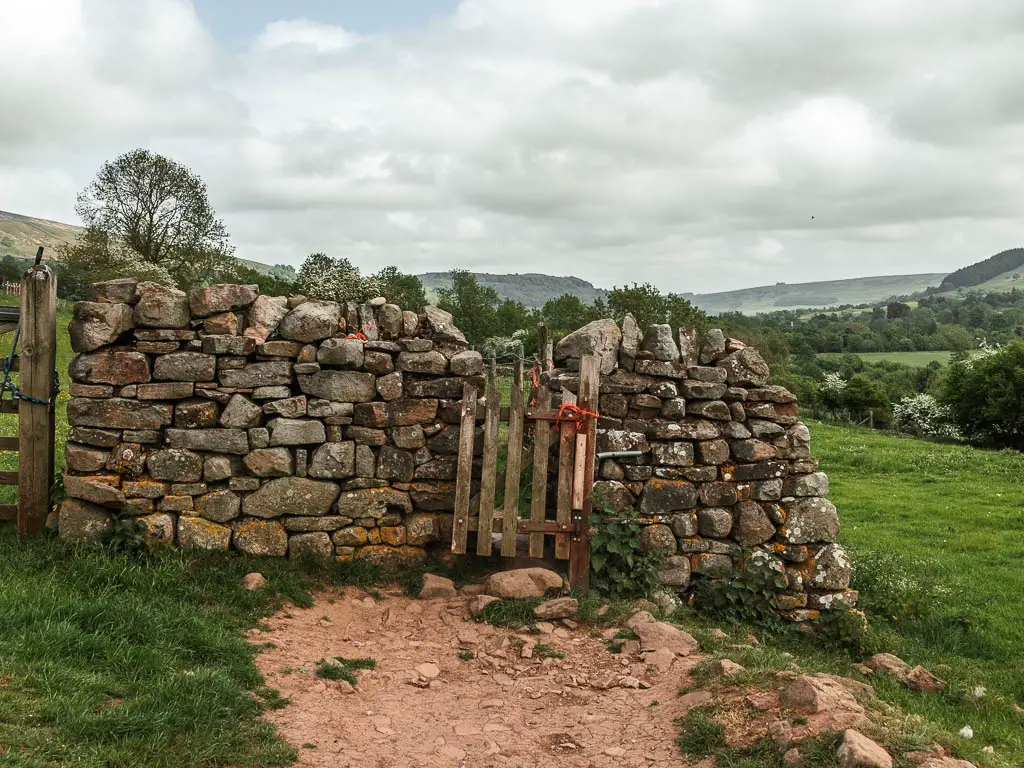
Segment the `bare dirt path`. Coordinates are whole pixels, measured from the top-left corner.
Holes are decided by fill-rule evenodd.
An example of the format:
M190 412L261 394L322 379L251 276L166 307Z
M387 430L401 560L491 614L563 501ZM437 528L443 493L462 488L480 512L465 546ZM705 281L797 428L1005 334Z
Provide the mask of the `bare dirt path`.
M446 601L419 601L390 590L378 601L355 589L320 594L310 609L290 608L268 619L269 632L253 631L252 642L274 644L260 653L257 663L271 687L277 688L291 704L266 714L288 741L301 750L298 765L373 768L497 767L622 768L682 765L672 720L685 712L677 694L699 657L676 658L667 672L658 672L639 661L635 653L612 654L587 626L571 630L556 623L540 635L523 635L469 620L464 596ZM357 673L360 681L354 692L344 683L316 678L318 659L372 657L378 668ZM521 657L521 646L540 641L566 658ZM625 676L635 678L648 688L624 688L617 684Z

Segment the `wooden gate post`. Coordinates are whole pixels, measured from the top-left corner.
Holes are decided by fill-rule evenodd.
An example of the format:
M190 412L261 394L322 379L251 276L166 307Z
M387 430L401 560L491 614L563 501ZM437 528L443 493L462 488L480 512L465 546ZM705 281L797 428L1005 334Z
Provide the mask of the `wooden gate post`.
M18 528L20 533L36 533L44 527L50 507L50 495L54 470L54 422L53 381L56 351L56 276L49 266L37 265L26 271L21 284L20 390L23 394L44 402L39 403L21 399L19 406Z
M579 526L570 543L569 574L569 582L572 589L586 590L589 586L590 564L590 547L589 518L592 508L592 492L595 472L597 419L589 416L585 421L584 471L582 490L583 496L581 508L573 511L574 521ZM582 358L580 368L579 399L579 409L596 414L598 408L600 379L600 357L596 355L587 355Z

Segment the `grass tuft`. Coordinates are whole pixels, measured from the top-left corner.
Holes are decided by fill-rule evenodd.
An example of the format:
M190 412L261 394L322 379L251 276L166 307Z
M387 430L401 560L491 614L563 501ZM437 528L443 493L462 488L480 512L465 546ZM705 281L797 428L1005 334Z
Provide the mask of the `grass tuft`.
M714 717L711 709L707 707L699 707L690 710L686 715L677 718L674 722L681 730L676 742L685 758L700 759L714 755L725 742L725 729Z

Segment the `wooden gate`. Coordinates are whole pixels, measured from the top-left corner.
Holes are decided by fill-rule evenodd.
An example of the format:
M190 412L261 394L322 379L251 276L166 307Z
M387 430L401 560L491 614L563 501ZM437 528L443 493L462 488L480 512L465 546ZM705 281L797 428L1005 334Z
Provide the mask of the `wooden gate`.
M56 385L56 276L49 266L40 265L42 251L40 247L35 265L26 272L20 285L21 308L0 307L0 333L14 332L9 355L2 359L3 371L0 392L0 413L18 414L18 435L0 438L0 451L18 451L18 465L16 471L0 471L0 485L13 485L18 487L17 504L0 504L0 520L16 520L20 533L36 533L44 527L50 508L50 495L53 483ZM10 376L18 372L18 384Z
M601 360L596 356L586 356L581 361L579 397L569 391L554 392L543 384L534 389L534 406L526 408L521 355L513 364L507 420L502 408L494 359L487 370L482 456L479 474L479 492L473 495L476 424L480 417L477 387L464 383L462 404L452 551L459 554L467 553L469 531L476 531L476 555L491 556L495 537L500 533L500 556L515 557L518 534L528 534L529 557L544 557L545 536L553 536L554 557L569 560L569 579L571 587L585 589L589 582L590 557L589 522L596 453L596 418ZM505 471L498 472L500 423L508 421ZM542 328L538 370L551 368L551 347ZM531 474L528 508L520 503L522 474ZM549 483L554 468L558 480L554 504L549 504ZM504 486L502 509L495 508L497 486ZM532 434L532 448L525 443L525 433ZM550 455L557 444L557 458Z

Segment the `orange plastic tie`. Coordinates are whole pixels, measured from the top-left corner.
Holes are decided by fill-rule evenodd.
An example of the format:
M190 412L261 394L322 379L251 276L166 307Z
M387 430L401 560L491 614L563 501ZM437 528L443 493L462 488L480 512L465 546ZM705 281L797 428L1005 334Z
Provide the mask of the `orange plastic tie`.
M358 332L353 334L349 334L344 337L347 339L352 339L359 340L364 342L369 341L367 337L363 332Z

